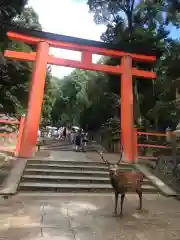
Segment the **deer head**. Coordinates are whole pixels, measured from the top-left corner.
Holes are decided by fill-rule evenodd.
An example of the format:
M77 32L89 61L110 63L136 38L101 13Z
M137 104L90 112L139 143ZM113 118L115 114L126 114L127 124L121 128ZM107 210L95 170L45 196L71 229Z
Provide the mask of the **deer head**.
M118 168L119 170L120 163L122 159L122 154L123 152L122 145L120 151L120 156L119 160L115 163L110 163L107 161L108 160L104 158L103 151L101 151L103 150L99 151L100 156L102 160L108 167L108 168L110 175L116 175L118 172Z

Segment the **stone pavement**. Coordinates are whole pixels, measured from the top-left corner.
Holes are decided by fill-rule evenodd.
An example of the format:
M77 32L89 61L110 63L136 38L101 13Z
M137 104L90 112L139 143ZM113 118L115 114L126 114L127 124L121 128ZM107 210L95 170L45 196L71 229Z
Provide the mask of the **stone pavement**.
M113 200L112 196L101 195L99 196L93 196L89 194L89 196L77 195L70 194L65 196L62 194L53 194L43 193L37 197L36 193L32 194L17 195L9 199L1 199L0 206L0 240L87 240L162 240L180 240L180 226L179 222L180 216L180 202L157 195L144 195L144 209L141 213L136 210L137 203L137 196L132 194L127 196L124 206L124 217L120 219L112 217L113 205Z
M119 161L120 154L118 153L108 153L104 152L104 158L108 160L108 162L113 163L115 163ZM85 154L86 158L89 160L100 162L102 161L100 157L99 153L95 152L88 152L88 150Z
M53 161L54 159L57 160L61 159L66 160L83 161L101 162L103 162L102 161L98 152L92 151L94 152L89 151L82 153L83 152L65 151L51 151L51 154ZM119 154L113 153L104 153L104 158L108 160L110 163L114 163L118 162L119 158ZM69 146L70 149L72 149L72 146Z

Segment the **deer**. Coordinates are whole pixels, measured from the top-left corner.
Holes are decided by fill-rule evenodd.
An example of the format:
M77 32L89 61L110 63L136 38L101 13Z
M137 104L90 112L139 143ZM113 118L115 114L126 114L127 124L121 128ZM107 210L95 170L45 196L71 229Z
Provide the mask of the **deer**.
M103 162L107 165L109 173L110 182L113 188L115 196L115 200L114 211L113 216L116 217L118 216L117 209L119 194L121 195L120 211L120 215L119 216L122 217L123 215L123 205L126 193L130 192L136 192L139 197L139 205L137 209L141 211L142 209L142 184L144 176L142 173L132 172L123 172L120 168L120 164L122 157L122 148L121 146L120 157L120 158L117 163L113 164L109 163L104 157L103 155L103 151L98 151Z

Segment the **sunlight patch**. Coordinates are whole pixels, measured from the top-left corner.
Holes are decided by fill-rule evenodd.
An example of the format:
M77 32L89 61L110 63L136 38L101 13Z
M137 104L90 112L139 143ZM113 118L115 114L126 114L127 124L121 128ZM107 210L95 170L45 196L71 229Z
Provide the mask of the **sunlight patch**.
M92 210L97 210L97 208L94 204L81 202L74 202L76 203L73 202L68 204L68 208L73 208L71 209L75 208L77 210L78 207L79 211L87 209Z
M11 226L19 228L28 227L26 226L31 226L32 228L32 226L36 227L34 226L38 226L40 225L39 221L37 222L29 216L14 216L16 217L12 217L10 218L11 224Z

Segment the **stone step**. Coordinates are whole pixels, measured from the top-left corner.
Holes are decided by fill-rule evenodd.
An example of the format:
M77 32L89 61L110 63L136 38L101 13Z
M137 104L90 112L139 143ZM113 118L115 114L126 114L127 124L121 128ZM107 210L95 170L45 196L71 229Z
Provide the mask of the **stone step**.
M77 169L81 170L81 169L85 170L98 171L108 171L108 168L105 166L90 166L85 164L77 165L73 165L57 163L46 163L46 161L43 162L45 163L34 163L30 161L30 162L27 163L27 168L33 168L40 169L38 168L59 169L67 169L72 170ZM131 170L131 168L124 166L120 169L123 169L123 171L127 171Z
M45 160L39 159L30 159L29 161L28 159L28 164L52 164L69 165L75 165L79 166L82 165L86 165L96 167L108 168L107 167L103 162L90 161L82 160L84 161L67 160L59 160L61 159L56 160L52 159L54 160L44 159ZM124 168L134 168L134 165L133 164L121 163L120 165L120 169L121 167Z
M78 165L80 166L74 165L68 165L68 164L66 165L62 164L44 163L40 164L32 163L28 163L27 166L27 168L33 168L40 169L38 168L54 169L61 169L65 170L66 169L73 170L75 169L80 170L84 169L82 170L100 171L108 171L107 167L101 166L94 166L94 167L86 165Z
M73 176L69 175L65 176L55 176L47 175L49 176L41 175L32 175L24 174L22 177L21 181L24 182L26 181L31 182L36 182L41 183L39 182L60 183L74 183L72 184L81 183L90 183L105 184L109 184L110 182L110 180L108 176L107 177L103 177L85 176ZM148 184L151 182L146 179L145 178L143 184L147 185Z
M109 184L110 182L109 178L107 177L99 177L89 176L91 177L83 176L84 177L78 176L60 176L42 175L30 175L24 174L21 180L23 182L27 182L50 183L65 183L70 184L83 183L92 184L90 183L105 184Z
M109 175L108 171L98 171L84 170L84 168L82 172L82 170L60 169L55 169L39 168L40 169L32 168L28 168L30 167L26 168L24 172L25 174L34 175L46 175L44 176L50 175L54 176L58 175L65 176L69 174L72 176L92 176L97 177L101 176L104 177L109 176Z
M44 159L46 160L36 159L31 159L33 160L28 160L28 163L31 164L45 164L43 163L52 164L57 164L72 165L83 165L87 164L85 165L99 166L106 167L106 165L100 162L88 161L81 161L65 160L53 160L55 159L51 160L47 159L48 160Z
M72 192L76 193L77 192L113 192L113 190L110 184L71 184L51 183L44 183L26 182L21 182L18 189L21 191L25 192L34 191L38 191L47 192L45 191L54 192L62 192L66 193ZM150 185L143 185L143 192L149 193L153 193L158 192L157 188L154 187Z

